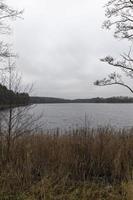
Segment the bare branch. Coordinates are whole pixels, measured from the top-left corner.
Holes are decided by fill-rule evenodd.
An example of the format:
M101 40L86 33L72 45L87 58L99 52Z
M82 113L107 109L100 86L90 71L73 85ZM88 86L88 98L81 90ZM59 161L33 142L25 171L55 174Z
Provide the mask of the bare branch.
M98 81L94 82L94 85L99 86L107 86L116 85L120 85L126 87L129 91L133 93L133 91L131 87L130 87L121 80L121 76L119 74L113 73L109 75L108 74L108 78L109 79L105 78L101 80L96 80Z
M133 9L133 2L130 0L124 1L126 0L110 0L106 5L106 16L108 19L103 23L103 27L107 28L105 29L109 29L113 26L115 26L114 36L117 38L124 38L129 40L133 39L132 31L133 27L133 17L132 13Z

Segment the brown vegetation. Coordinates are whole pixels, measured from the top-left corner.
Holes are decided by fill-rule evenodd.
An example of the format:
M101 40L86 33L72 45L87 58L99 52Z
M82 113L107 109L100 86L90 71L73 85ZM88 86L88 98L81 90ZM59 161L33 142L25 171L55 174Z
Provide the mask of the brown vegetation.
M0 199L4 199L3 195L13 195L13 196L20 193L26 195L31 195L33 199L76 199L70 195L79 195L80 199L89 199L89 194L91 199L97 200L100 194L102 199L112 200L119 199L126 199L126 192L127 188L123 186L123 182L131 182L133 178L133 137L132 130L125 130L117 131L110 128L100 128L96 130L84 129L70 131L63 134L59 134L58 131L54 133L41 134L23 135L11 142L11 147L10 158L6 161L7 155L6 140L1 133L0 142ZM17 197L15 199L27 199L27 196L21 198ZM45 198L44 195L53 195L53 196ZM98 191L93 192L97 186ZM114 198L111 199L110 195L114 195ZM101 196L105 194L105 199ZM65 197L60 197L63 195L64 193ZM56 198L59 194L60 198ZM80 197L84 194L84 198ZM39 195L44 196L39 198ZM94 197L90 196L94 194ZM14 199L10 196L10 199Z

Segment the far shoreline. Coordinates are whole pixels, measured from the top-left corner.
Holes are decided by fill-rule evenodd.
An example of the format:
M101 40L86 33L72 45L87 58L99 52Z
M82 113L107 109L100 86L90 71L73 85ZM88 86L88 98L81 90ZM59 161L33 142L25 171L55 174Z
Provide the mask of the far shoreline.
M127 103L131 103L129 104L133 103L133 98L131 97L110 97L106 98L100 97L92 98L82 99L78 98L80 99L67 99L61 98L49 97L45 97L31 96L30 99L30 103L33 104L54 104L67 103L71 104L70 103L98 103L98 104L105 103L111 103L115 104L122 103L122 104Z

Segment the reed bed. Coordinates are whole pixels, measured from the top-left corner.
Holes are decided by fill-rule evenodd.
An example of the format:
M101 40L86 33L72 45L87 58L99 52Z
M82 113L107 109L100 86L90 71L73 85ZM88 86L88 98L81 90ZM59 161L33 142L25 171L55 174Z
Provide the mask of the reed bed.
M107 127L108 128L88 129L87 128L65 131L61 135L58 130L53 133L30 134L23 135L16 139L11 141L11 146L10 157L8 154L8 161L6 158L7 151L6 140L4 136L1 136L0 143L0 199L13 199L14 195L20 194L22 195L15 196L15 199L34 199L41 200L46 199L50 200L55 199L77 199L75 195L79 195L81 200L82 199L100 200L99 199L115 200L127 199L127 192L125 184L132 183L133 175L133 130L117 130ZM132 184L130 184L131 191L129 196L131 196L131 192L133 192ZM10 198L9 198L5 196L10 194ZM113 199L110 195L114 195ZM101 196L105 196L105 198Z

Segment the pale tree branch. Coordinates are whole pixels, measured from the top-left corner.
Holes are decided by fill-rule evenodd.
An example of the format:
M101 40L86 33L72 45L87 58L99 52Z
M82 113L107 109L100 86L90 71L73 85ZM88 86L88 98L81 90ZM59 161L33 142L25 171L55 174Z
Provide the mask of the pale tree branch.
M133 93L133 92L132 88L125 84L120 82L111 82L113 83L109 82L111 83L106 83L102 82L103 80L99 81L96 81L94 84L94 85L99 86L105 86L118 85L124 86L126 88L131 92Z
M132 40L133 38L132 29L133 31L133 18L132 14L133 8L133 1L129 0L125 1L126 0L111 0L105 5L106 9L105 13L108 20L107 20L103 23L103 27L107 29L109 29L113 26L115 27L114 34L115 37L118 38L124 38L130 40Z

